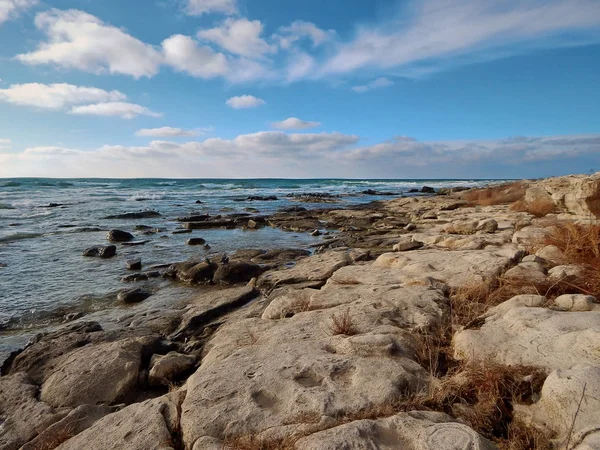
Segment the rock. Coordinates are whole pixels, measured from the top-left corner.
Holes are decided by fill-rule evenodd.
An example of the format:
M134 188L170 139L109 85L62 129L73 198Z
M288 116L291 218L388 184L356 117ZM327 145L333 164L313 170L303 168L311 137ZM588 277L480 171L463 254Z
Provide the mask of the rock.
M144 290L138 288L136 289L128 290L119 292L117 299L119 301L126 304L137 303L141 302L145 300L152 295L152 294Z
M188 234L193 232L193 230L189 229L182 229L178 230L175 230L171 233L175 235L182 234Z
M522 262L533 263L541 264L542 265L546 265L547 261L543 258L539 256L535 255L526 255L522 260Z
M134 236L130 233L120 230L112 230L108 232L107 236L107 240L111 241L112 242L126 242L130 241L134 239Z
M545 238L548 233L548 230L531 226L527 226L513 233L512 242L516 244L521 244L527 246L531 246L536 244L540 242Z
M586 217L594 217L600 213L600 174L596 173L590 176L586 175L575 175L543 179L532 184L528 189L526 193L526 200L528 197L543 198L552 201L560 210L573 214Z
M142 240L144 241L127 242L123 242L122 245L127 247L129 246L133 247L134 246L140 246L144 245L150 241L147 240ZM168 238L168 236L161 236L161 238Z
M382 196L392 196L399 195L399 194L394 192L378 191L372 189L368 189L368 190L361 191L361 194L365 195Z
M206 221L212 217L208 214L196 214L198 215L193 215L181 217L177 218L176 221L181 222L201 222ZM212 218L215 219L219 219L220 217L221 216L216 216Z
M147 281L149 278L147 274L141 273L134 273L136 274L131 274L123 277L121 278L121 282L134 282Z
M583 364L578 364L571 368L554 370L547 378L542 388L540 401L530 406L517 405L516 412L517 416L526 417L526 421L538 426L548 429L556 433L556 448L564 448L571 433L571 448L576 448L580 450L598 448L592 445L586 446L584 441L581 446L574 447L582 441L597 440L600 436L600 367Z
M286 207L279 210L279 211L284 213L303 212L308 211L307 208L298 206L289 206L291 207Z
M487 318L479 330L469 329L458 332L453 339L456 358L480 361L490 360L506 365L515 365L520 364L546 368L550 370L567 369L577 364L600 365L600 354L595 350L600 336L600 311L572 312L563 312L537 307L519 307L510 309L503 314L499 313Z
M309 309L312 296L317 290L308 289L280 288L275 290L269 297L269 304L262 314L262 319L281 319L291 317L298 313L307 311Z
M257 195L253 196L249 196L245 198L239 199L235 199L233 200L237 202L248 201L275 201L279 199L275 196L260 196Z
M416 224L412 223L409 223L403 228L407 231L412 231L416 229L417 228Z
M250 286L246 286L205 293L199 296L192 302L183 316L180 325L174 335L174 339L191 335L194 331L207 324L211 321L231 311L246 304L258 295L258 291L254 288Z
M499 315L501 316L507 313L510 309L522 307L537 307L542 306L548 301L545 296L528 294L521 294L513 297L497 306L490 308L482 317L490 317L495 315Z
M249 281L253 278L258 277L265 271L265 268L253 263L238 261L233 261L226 264L221 264L214 274L213 281L216 283L230 284L245 283Z
M137 259L134 259L126 261L127 269L130 270L141 270L142 267L142 263L140 258L135 258Z
M104 219L139 219L152 218L163 217L158 211L152 211L150 210L148 211L132 212L128 213L113 215L105 217Z
M167 385L178 378L183 374L194 367L196 360L194 356L174 352L170 352L165 355L153 355L151 359L150 370L148 377L150 385L158 386L161 385Z
M38 450L41 448L50 448L50 446L58 446L69 438L82 432L90 427L101 418L117 410L117 408L104 405L83 405L74 409L65 417L47 428L33 439L19 449L22 450Z
M294 447L298 450L331 450L350 449L354 450L397 449L474 450L496 450L496 446L469 427L442 413L414 411L407 413L401 413L391 417L377 420L363 420L355 421L313 434L298 441Z
M596 297L590 295L574 294L566 294L562 295L555 299L555 304L560 308L569 311L590 311L595 309L595 304L598 303Z
M399 252L412 250L417 249L423 247L423 242L418 241L411 238L407 238L400 241L393 246L393 250Z
M436 220L438 217L436 213L432 211L428 212L427 212L421 216L422 219L427 220Z
M97 245L99 246L94 246L87 249L83 252L83 256L88 257L93 257L110 258L116 255L116 245L111 245L105 246Z
M546 273L543 265L533 262L522 262L516 266L511 268L504 273L503 278L523 281L534 286L537 285L543 285L546 281Z
M44 207L49 208L54 208L58 207L63 206L63 204L57 203L50 203L46 206Z
M427 193L431 194L435 193L435 189L431 187L427 186L423 186L420 191L422 193Z
M550 280L555 282L558 281L571 281L585 276L585 268L581 266L575 265L560 265L552 268L548 271L549 277Z
M116 449L139 450L171 450L177 446L172 438L178 434L180 415L180 407L185 391L176 391L160 397L131 405L119 411L106 416L94 423L91 427L62 444L57 450L97 450Z
M473 234L477 231L480 221L476 220L458 220L452 222L448 224L443 227L443 231L450 234L460 234L464 235Z
M553 245L548 245L543 247L535 253L535 255L542 258L547 261L553 265L560 264L566 260L566 257L562 251L557 247Z
M267 251L260 251L262 252L250 258L251 262L258 264L284 264L301 259L307 256L310 256L311 252L304 249L296 249L293 248L289 249L275 249Z
M190 283L204 283L212 281L214 274L219 266L216 263L209 261L200 262L192 260L186 262L178 263L171 265L163 275L164 277L177 279L183 282Z
M103 403L112 404L130 399L135 394L140 369L143 346L139 340L133 339L126 339L121 341L85 346L70 353L58 361L50 376L46 379L41 388L40 399L45 402L55 407L75 407L86 404L99 404Z
M491 219L484 219L479 221L476 228L476 231L479 231L487 233L495 233L498 228L498 222L494 219L489 218Z
M25 373L17 373L13 375L0 377L0 448L8 450L16 450L39 434L49 426L63 418L68 412L56 410L46 403L38 399L38 388Z
M201 238L191 238L186 242L188 246L189 245L194 246L198 245L202 245L206 244L206 243L205 239Z
M316 229L312 232L311 231L311 236L316 237L316 236L320 236L322 233L321 234L320 230Z
M201 222L188 222L183 224L184 227L189 230L202 229L222 228L235 227L235 225L232 219L217 219L213 220L208 220Z
M251 229L256 229L258 225L257 222L251 219L247 221L247 227Z

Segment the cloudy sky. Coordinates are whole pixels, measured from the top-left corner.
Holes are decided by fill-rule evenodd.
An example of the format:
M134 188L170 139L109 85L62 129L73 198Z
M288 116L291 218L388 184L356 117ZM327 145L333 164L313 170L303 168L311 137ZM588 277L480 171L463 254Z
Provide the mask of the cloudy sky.
M491 178L535 177L600 170L600 0L63 0L0 0L0 177L33 176L80 177L348 177L393 178Z

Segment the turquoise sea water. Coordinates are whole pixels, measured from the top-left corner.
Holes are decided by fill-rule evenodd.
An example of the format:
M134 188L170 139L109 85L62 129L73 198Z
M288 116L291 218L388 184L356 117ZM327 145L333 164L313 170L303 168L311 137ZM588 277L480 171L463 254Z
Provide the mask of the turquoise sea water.
M79 310L91 311L111 307L119 290L127 287L119 279L128 273L124 260L140 256L146 269L153 265L170 263L215 252L222 253L241 248L307 247L319 241L306 233L293 233L267 228L258 231L230 230L195 231L193 236L205 238L211 247L210 251L184 244L191 235L173 235L172 231L180 227L176 217L197 213L228 213L243 212L246 207L256 208L262 214L268 214L290 205L300 205L308 208L348 206L393 197L367 195L360 193L369 189L407 195L408 191L425 185L434 187L475 186L486 184L492 180L359 180L317 179L303 180L281 179L0 179L0 298L0 348L2 344L2 333L21 328L37 327L62 315ZM116 227L136 234L135 225L144 225L159 228L162 232L135 238L149 241L145 246L120 248L115 258L105 260L82 257L82 251L89 246L106 243L106 231ZM291 193L316 192L342 195L334 204L301 204L286 196ZM108 220L106 216L146 209L159 211L163 217L137 220ZM254 196L273 196L278 196L278 201L239 202L234 200ZM168 281L156 280L152 289L168 288ZM56 207L46 207L52 203L61 204Z

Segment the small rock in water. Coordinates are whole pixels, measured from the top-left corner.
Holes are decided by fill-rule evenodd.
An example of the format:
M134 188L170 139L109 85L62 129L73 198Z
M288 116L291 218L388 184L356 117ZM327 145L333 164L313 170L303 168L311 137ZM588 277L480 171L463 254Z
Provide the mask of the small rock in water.
M107 240L108 240L112 242L126 242L130 241L134 239L134 237L131 233L120 230L112 230L107 233Z
M83 252L83 256L90 257L94 257L109 258L113 257L116 253L116 246L114 245L103 246L97 245L99 246L94 246L87 249Z
M199 200L198 200L194 203L199 204L203 204L203 202Z
M8 267L7 266L7 264L5 263L0 263L0 268Z
M122 291L118 294L117 299L119 301L128 304L134 303L138 303L143 301L152 295L152 294L144 290L138 288L132 290Z
M190 246L199 245L203 245L207 242L202 238L192 238L187 241L187 245L192 245Z
M435 193L435 189L432 187L427 186L423 186L420 192L423 193Z
M83 312L74 312L72 313L66 314L64 317L64 322L67 322L75 320L82 317L84 315Z
M53 208L63 206L63 204L55 203L50 203L45 207L49 208Z
M142 266L142 263L140 258L135 258L137 259L134 259L126 261L127 268L130 270L141 270Z
M193 232L193 230L189 229L181 229L179 230L175 230L171 233L175 235L180 234L188 234Z
M139 246L144 245L150 241L147 240L143 240L145 241L126 242L123 243L124 246Z
M320 236L322 233L317 229L315 230L311 233L311 236Z
M207 244L205 244L204 247L205 250L210 250L211 248L211 246Z
M145 281L149 278L147 274L139 273L133 273L135 274L128 275L121 278L121 282L134 282Z
M251 219L247 221L247 227L251 229L256 229L257 227L257 222Z

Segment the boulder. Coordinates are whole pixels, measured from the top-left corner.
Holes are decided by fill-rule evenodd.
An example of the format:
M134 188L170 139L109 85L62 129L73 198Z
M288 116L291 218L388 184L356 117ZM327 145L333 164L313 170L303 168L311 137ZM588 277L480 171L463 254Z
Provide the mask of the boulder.
M486 233L493 233L497 231L498 227L498 223L495 219L489 218L488 219L484 219L479 221L476 228L476 231L478 231Z
M234 261L220 265L214 274L213 281L216 283L230 284L245 283L249 281L253 278L258 277L265 271L265 268L253 263L238 261Z
M187 283L204 283L211 282L218 267L216 263L209 261L200 262L196 260L192 260L184 262L173 264L165 272L163 276L169 278L174 278Z
M503 278L506 279L520 280L521 282L525 282L532 285L543 285L546 281L546 275L544 266L536 262L522 262L508 270L503 274Z
M137 259L134 259L126 261L127 269L130 270L134 270L136 271L141 270L142 266L142 263L140 258L135 258Z
M120 230L112 230L107 233L107 240L111 241L112 242L126 242L130 241L134 239L134 237L131 233Z
M63 418L68 412L55 409L50 405L38 399L38 388L25 373L17 373L9 376L0 377L0 448L7 450L16 450L54 423Z
M432 187L427 186L423 186L420 191L422 193L427 193L432 194L436 192L434 188Z
M555 299L555 304L560 308L569 311L590 311L595 309L598 302L596 297L590 295L576 294L566 294L562 295Z
M355 450L396 449L467 450L495 450L497 447L468 426L457 421L446 414L435 412L414 411L407 413L401 413L391 417L374 420L359 420L325 430L300 439L295 446L295 450L329 450L350 449Z
M562 251L557 247L553 245L547 245L538 250L535 255L554 265L560 264L567 259Z
M600 365L600 353L596 351L597 343L600 338L600 311L572 312L563 312L537 307L514 307L490 316L479 329L467 329L456 333L453 340L456 358L480 361L490 360L505 365L516 365L520 364L545 368L550 370L567 369L577 364Z
M45 380L41 388L40 399L45 402L55 407L75 407L86 404L114 404L129 399L135 394L141 365L142 351L145 345L138 339L125 339L120 341L85 346L68 354L59 360L49 377Z
M411 238L406 238L401 240L393 246L393 250L396 251L400 252L412 250L417 249L423 247L424 243L419 241Z
M186 243L191 246L203 245L206 243L205 239L201 238L190 238Z
M118 297L117 295L117 300L123 303L129 304L142 302L152 295L151 293L139 288L128 290L119 292Z
M177 447L173 439L178 433L178 426L180 418L180 407L185 391L176 391L157 398L128 406L117 412L108 415L97 421L89 428L63 443L57 450L97 450L116 449L139 450L169 450Z
M83 252L83 256L88 257L93 257L110 258L115 256L117 250L115 245L101 246L103 245L97 245L87 249Z
M585 269L583 266L575 265L560 265L552 268L548 271L549 279L554 282L559 281L570 281L575 280L579 278L585 277Z
M600 213L600 173L596 173L590 176L586 175L574 175L543 179L532 184L528 189L526 193L526 197L539 198L550 200L562 211L581 216L594 217Z
M167 355L153 355L150 364L150 369L148 377L149 383L156 386L169 384L194 367L197 359L193 356L170 351Z
M443 231L450 234L474 234L477 230L480 222L477 220L457 220L448 224L443 227Z

